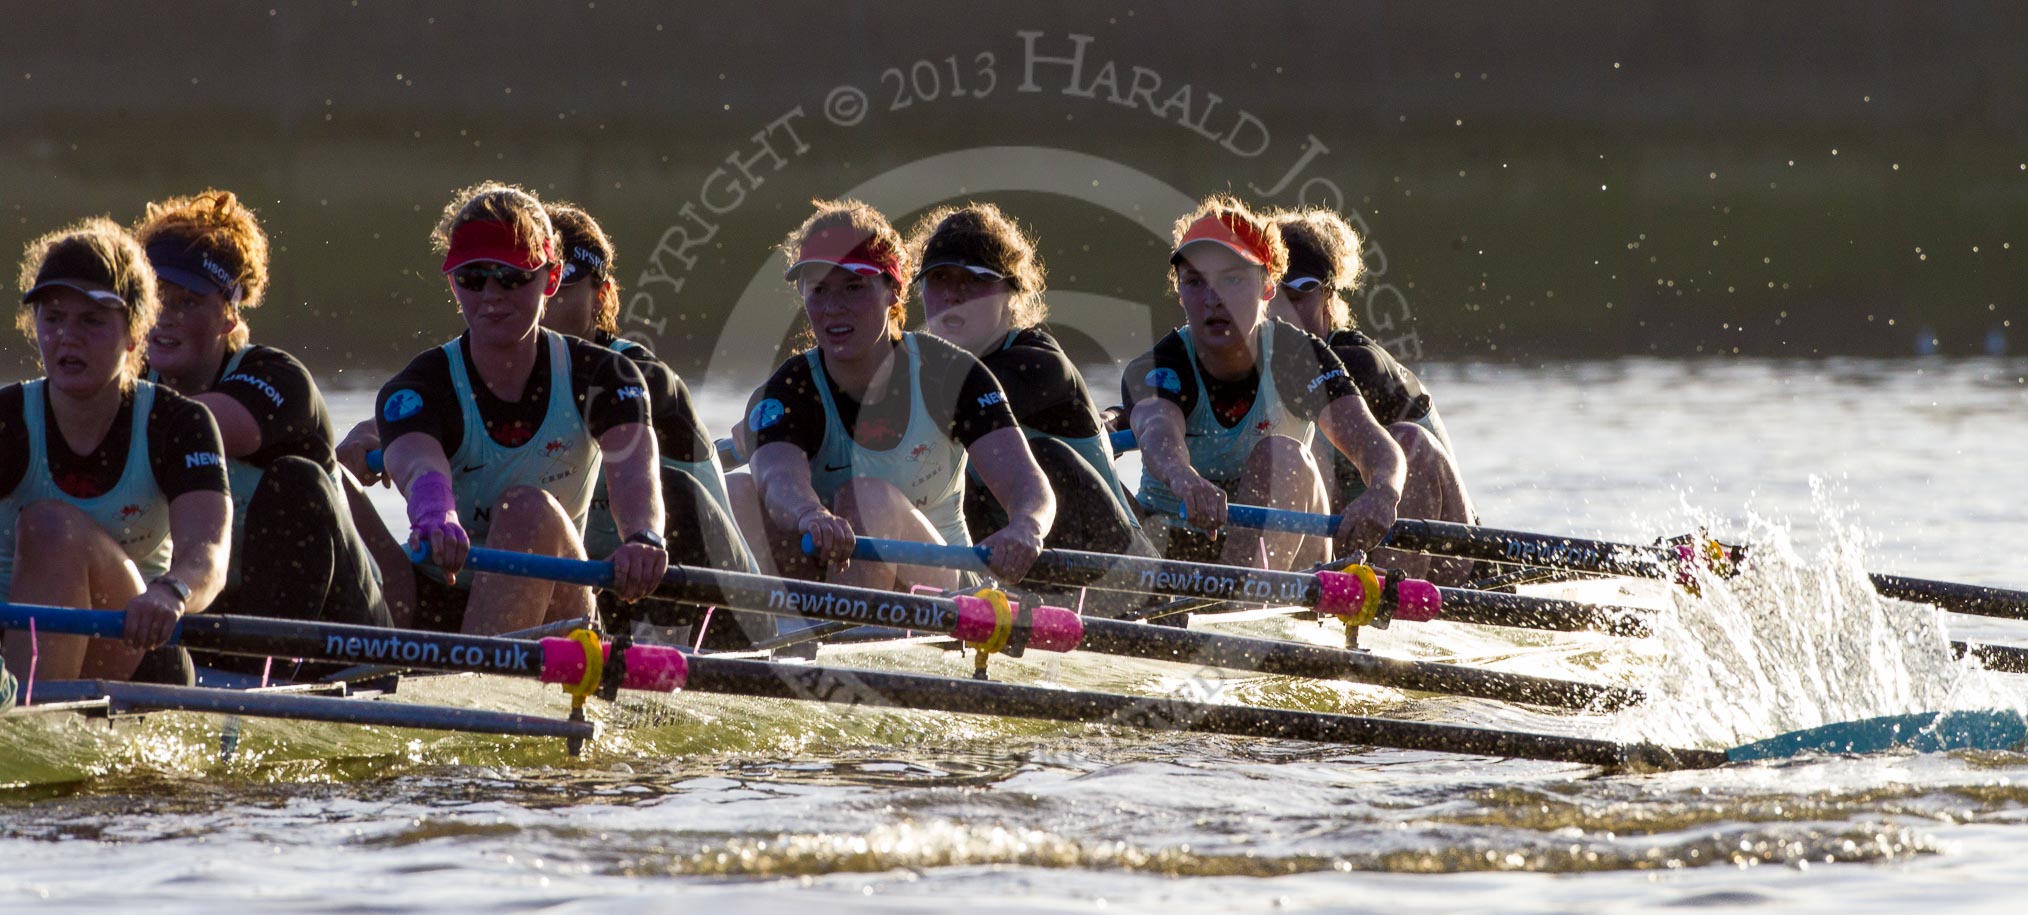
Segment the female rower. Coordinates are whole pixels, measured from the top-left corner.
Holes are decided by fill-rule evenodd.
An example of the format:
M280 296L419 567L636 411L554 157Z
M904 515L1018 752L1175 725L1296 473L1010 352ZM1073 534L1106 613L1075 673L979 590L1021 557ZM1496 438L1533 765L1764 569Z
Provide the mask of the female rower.
M619 286L613 277L616 250L602 227L585 210L570 203L549 202L545 209L557 231L563 264L561 286L544 311L542 326L560 333L582 338L626 355L644 376L660 458L660 483L667 545L671 563L746 572L755 568L731 516L724 475L712 439L706 433L684 381L643 344L618 336ZM623 542L609 512L610 499L603 479L595 487L582 545L591 557L610 556ZM694 625L700 608L687 608L655 618L658 625ZM720 627L712 632L733 639L737 627ZM601 599L602 610L616 613L621 609ZM712 643L734 645L737 639Z
M1048 547L1153 556L1130 500L1115 471L1113 451L1082 377L1053 336L1039 326L1049 310L1042 298L1046 275L1032 239L994 204L975 204L937 209L920 219L907 245L924 308L925 330L974 354L995 375L1058 502L1059 513L1046 541ZM973 538L982 538L1006 524L1006 511L973 474L967 474L964 511Z
M147 337L148 377L206 406L214 416L223 442L234 507L227 586L211 607L216 612L387 627L392 622L377 563L361 533L369 529L392 544L377 516L368 511L363 525L355 526L352 504L337 475L330 418L321 392L304 365L284 350L251 344L246 312L260 306L269 282L267 237L251 211L232 192L211 191L150 203L134 231L157 276L162 311ZM223 656L206 662L241 666ZM405 562L395 571L407 583Z
M817 344L785 361L751 399L743 433L748 439L755 514L776 568L784 574L881 589L918 584L950 589L960 584L958 574L912 569L905 578L890 564L849 561L856 535L939 543L971 543L962 497L968 458L1008 514L1007 524L983 540L992 570L1003 582L1019 581L1037 555L1056 515L1056 502L993 375L974 356L938 338L903 331L908 274L903 240L886 218L864 202L824 200L782 245L790 266L784 276L797 290ZM799 549L802 535L811 536L818 552L814 563Z
M1402 451L1373 418L1335 353L1321 340L1288 323L1267 318L1267 305L1288 262L1288 250L1271 222L1232 197L1217 194L1175 224L1171 275L1188 322L1129 365L1122 379L1134 429L1145 463L1139 503L1164 522L1150 527L1170 558L1245 566L1290 568L1306 550L1302 535L1266 532L1224 536L1228 501L1312 512L1324 508L1324 488L1308 446L1316 427L1359 468L1369 487L1345 506L1342 540L1349 549L1371 549L1391 527L1403 484Z
M1430 396L1418 378L1375 341L1359 331L1343 296L1359 286L1363 270L1358 236L1339 214L1325 208L1279 213L1273 221L1289 251L1289 267L1276 288L1268 313L1326 340L1345 367L1376 420L1384 425L1403 451L1408 468L1398 510L1403 516L1476 524L1476 513L1454 458L1447 432ZM1471 562L1389 551L1373 559L1417 577L1429 577L1443 585L1459 585L1469 576ZM1330 449L1332 472L1324 475L1332 506L1342 507L1366 488L1357 470L1343 454Z
M459 576L470 545L583 559L582 532L602 462L614 522L623 540L611 556L615 591L623 601L639 600L661 582L666 567L657 452L647 393L635 364L611 350L546 330L538 322L561 283L563 264L554 227L536 197L518 187L489 182L459 191L431 236L445 258L441 266L468 329L455 340L420 354L380 391L375 412L387 473L407 499L411 545L428 544L431 561L417 581L418 624L424 628L490 635L593 614L593 598L586 587L500 575Z
M30 242L20 276L22 293L16 324L39 352L44 377L0 389L0 599L19 603L124 610L123 641L9 631L5 646L8 666L44 679L189 679L190 671L180 651L150 652L143 668L143 651L164 646L182 615L204 611L224 584L231 505L218 430L208 410L170 390L138 379L141 346L158 311L155 279L142 249L124 229L98 217Z

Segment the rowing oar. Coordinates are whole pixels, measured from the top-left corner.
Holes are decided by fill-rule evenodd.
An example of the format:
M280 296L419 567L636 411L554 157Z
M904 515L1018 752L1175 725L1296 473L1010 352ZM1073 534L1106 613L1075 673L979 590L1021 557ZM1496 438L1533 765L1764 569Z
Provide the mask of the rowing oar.
M967 643L1010 654L1023 649L1091 652L1282 675L1359 682L1418 692L1439 693L1566 708L1618 708L1641 700L1640 690L1486 670L1466 666L1383 658L1368 653L1306 644L1217 634L1078 616L1062 608L999 606L994 598L970 596L932 597L685 566L671 566L656 593L674 599L775 615L950 634ZM473 547L465 565L472 571L532 577L604 588L611 586L611 562L569 559Z
M1638 610L1561 600L1443 587L1358 566L1302 572L1260 569L1061 549L1043 549L1027 575L1057 585L1097 587L1108 590L1298 606L1345 618L1349 624L1387 628L1391 620L1424 621L1441 618L1447 621L1561 631L1599 630L1622 635L1647 635L1647 628ZM854 546L853 558L928 567L986 571L987 548L858 537Z
M535 640L453 634L215 614L183 616L170 642L227 654L292 657L351 664L395 662L412 668L530 678L563 685L582 705L582 697L596 693L610 697L619 689L670 692L682 685L686 659L680 651L667 646L602 644L589 635ZM0 629L24 629L115 639L123 635L124 613L0 603ZM499 730L523 726L522 716L474 716L457 709L435 709L407 725L454 730ZM555 735L571 738L573 753L582 739L592 736L591 724L580 719L556 722ZM263 715L250 707L241 714ZM330 715L353 714L332 708ZM333 717L324 720L359 720Z
M1396 522L1381 545L1392 549L1623 576L1671 579L1680 577L1686 561L1701 561L1698 550L1690 544L1639 545L1497 529L1428 520L1402 519ZM1877 591L1884 596L1934 605L1951 612L2028 621L2028 591L2013 590L1868 572ZM1330 536L1335 533L1340 516L1239 505L1228 507L1228 520L1239 526ZM1744 550L1739 546L1715 545L1725 561L1737 562Z
M747 463L750 456L741 452L735 439L730 437L715 439L714 445L716 454L723 468L729 470L743 466ZM1109 440L1113 451L1117 454L1136 449L1136 440L1132 430L1119 430L1109 434ZM369 463L376 459L379 452L375 451L368 454ZM372 468L379 472L378 466Z
M636 644L615 653L627 667L625 688L694 692L1115 725L1161 731L1180 731L1575 763L1616 768L1712 768L1732 762L1786 757L1808 752L1861 753L1901 748L1932 752L1969 748L2019 750L2028 738L2020 714L2006 711L1913 714L1839 723L1780 736L1729 750L1683 749L1580 737L1326 713L1263 708L810 665L791 665L699 655L685 658L674 649ZM210 650L259 656L279 653L334 662L359 662L385 653L396 644L414 666L539 678L553 683L552 653L564 677L596 655L574 639L548 639L542 643L335 624L202 615L179 622L178 636ZM0 604L0 627L21 627L32 619L41 630L117 638L123 627L123 613ZM651 684L638 683L637 667L656 666ZM259 711L220 706L218 710L257 715ZM478 714L474 710L440 709L444 712ZM443 727L417 720L412 727ZM159 691L150 699L172 701Z

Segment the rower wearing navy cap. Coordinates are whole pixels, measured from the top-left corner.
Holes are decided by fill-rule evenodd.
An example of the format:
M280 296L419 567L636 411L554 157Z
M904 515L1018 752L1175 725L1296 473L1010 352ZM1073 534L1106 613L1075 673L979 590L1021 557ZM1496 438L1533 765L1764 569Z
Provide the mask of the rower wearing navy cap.
M7 667L45 679L77 678L189 680L191 668L179 649L143 654L166 644L183 614L205 611L224 584L231 505L218 430L208 410L166 388L139 379L140 349L158 310L156 280L141 247L120 226L100 217L39 238L28 245L17 325L38 350L44 375L0 390L0 599L21 604L125 610L123 641L12 630L5 637Z
M364 625L391 625L390 607L381 585L380 569L362 531L394 544L369 505L356 522L353 503L336 472L331 421L321 392L305 366L286 351L252 343L246 313L261 306L269 283L269 243L253 212L231 192L209 190L150 203L134 231L158 277L163 310L147 338L148 377L198 401L212 412L223 440L234 505L228 584L212 608L216 612ZM207 665L258 671L261 660L221 655L205 657ZM405 562L392 567L401 583L408 582Z
M411 545L428 545L431 560L417 581L419 627L488 635L593 614L593 596L582 586L491 574L459 576L470 545L572 558L585 558L582 538L597 476L603 473L611 495L610 512L623 541L611 556L615 593L624 601L638 600L659 584L667 567L657 448L648 392L634 363L609 349L543 329L539 324L550 297L559 292L564 264L553 225L539 200L519 187L489 181L460 191L446 208L432 238L445 256L441 267L467 328L457 339L422 353L382 388L375 407L379 440L386 442L384 468L407 499Z
M1128 365L1122 383L1145 467L1138 502L1161 521L1149 530L1169 558L1241 566L1286 568L1318 554L1299 534L1226 530L1226 506L1232 502L1306 511L1323 511L1325 492L1309 445L1316 427L1358 468L1368 488L1344 507L1344 546L1359 550L1373 548L1392 525L1403 484L1404 464L1400 447L1375 420L1336 354L1320 339L1288 323L1268 318L1267 305L1288 264L1288 248L1269 220L1230 196L1209 197L1175 224L1170 273L1188 322Z
M1477 524L1476 513L1455 459L1449 436L1431 395L1419 378L1376 341L1359 330L1344 295L1358 288L1364 273L1360 237L1338 213L1321 207L1276 214L1274 224L1289 251L1289 265L1268 308L1269 314L1327 340L1375 417L1401 445L1408 468L1398 511L1405 517ZM1461 585L1470 575L1471 561L1439 558L1390 550L1374 557L1375 562L1447 586ZM1331 468L1324 476L1332 509L1341 509L1366 489L1358 470L1344 454L1325 444L1313 449Z

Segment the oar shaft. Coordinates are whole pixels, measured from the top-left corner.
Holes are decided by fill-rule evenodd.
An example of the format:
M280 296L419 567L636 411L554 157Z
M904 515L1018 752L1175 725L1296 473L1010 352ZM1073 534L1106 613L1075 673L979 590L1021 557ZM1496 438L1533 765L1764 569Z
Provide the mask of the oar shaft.
M107 697L117 711L174 710L268 718L478 733L583 739L593 738L596 728L590 722L474 709L252 691L136 683L106 683Z
M1364 683L1417 692L1427 692L1574 709L1615 709L1639 702L1644 697L1639 690L1554 678L1500 672L1466 666L1389 658L1366 652L1294 642L1251 638L1111 620L1087 619L1082 648L1094 652L1236 670Z
M1108 590L1248 601L1276 605L1316 606L1321 594L1316 575L1276 570L1254 569L1062 549L1044 549L1030 567L1028 576L1058 585L1099 587ZM909 541L861 537L855 543L853 558L920 566L986 572L987 550L979 546L956 546Z
M1492 672L1460 666L1380 658L1368 653L1296 643L1246 638L1093 618L1081 620L1082 635L1055 651L1075 647L1093 652L1286 675L1348 680L1423 692L1433 692L1568 708L1615 707L1640 701L1639 691L1559 679ZM776 615L960 635L958 609L951 599L832 585L737 572L679 566L670 568L658 593L676 599ZM609 576L609 564L475 548L470 551L467 568L593 584Z
M1027 577L1059 585L1096 587L1109 590L1317 608L1322 595L1317 573L1257 569L1061 549L1044 549L1030 568ZM1594 630L1632 636L1648 633L1640 612L1625 608L1454 588L1438 588L1442 619L1457 622L1564 631ZM855 542L854 558L930 567L985 571L985 548L861 537Z
M528 640L217 614L197 614L182 618L172 641L189 647L240 655L302 658L344 664L399 664L403 667L541 679L547 682L575 682L585 666L584 646L569 639ZM99 611L0 603L0 628L28 629L31 619L38 631L118 639L125 619L120 611ZM624 688L666 691L681 685L685 659L672 647L642 645L629 650Z
M1710 767L1726 763L1724 752L1666 749L1586 738L1484 729L1453 725L1141 697L809 665L788 666L707 656L694 658L689 688L693 691L876 707L901 707L957 713L1119 725L1161 731L1182 731L1555 761L1614 767L1632 764L1669 768Z

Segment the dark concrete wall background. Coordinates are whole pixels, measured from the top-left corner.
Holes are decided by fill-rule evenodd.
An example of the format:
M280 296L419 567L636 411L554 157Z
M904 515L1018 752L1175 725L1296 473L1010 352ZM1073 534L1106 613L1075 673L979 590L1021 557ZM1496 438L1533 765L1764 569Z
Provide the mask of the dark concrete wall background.
M1230 188L1267 203L1340 202L1372 228L1375 301L1364 311L1407 354L1449 359L1631 354L1773 354L1975 352L1999 343L2028 309L2028 60L2015 47L2028 15L2007 4L1360 4L1056 3L970 8L948 3L678 5L336 1L284 4L8 3L0 52L0 246L12 252L34 234L87 214L133 219L146 199L213 185L235 189L259 208L277 243L271 306L252 315L258 338L294 349L335 381L369 383L457 326L424 237L453 188L487 177L585 203L616 234L633 329L693 375L730 347L767 362L769 341L721 340L726 318L811 196L830 196L941 154L1001 146L1043 146L1096 157L1189 195ZM1157 229L1175 213L1124 218L1093 199L1061 191L991 194L1040 233L1056 290L1150 303L1150 326L1171 322ZM914 193L959 200L992 175ZM864 91L865 109L825 109L841 86ZM1082 50L1082 67L1032 61ZM1161 89L1129 99L1137 70Z

